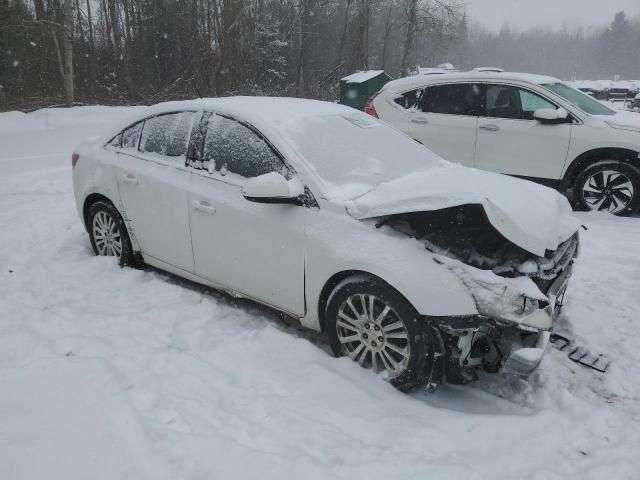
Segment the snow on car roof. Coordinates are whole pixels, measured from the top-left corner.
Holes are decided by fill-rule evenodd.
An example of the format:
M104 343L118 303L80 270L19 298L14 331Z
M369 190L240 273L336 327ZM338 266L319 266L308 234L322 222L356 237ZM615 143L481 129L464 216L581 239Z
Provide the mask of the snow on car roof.
M352 113L356 110L350 107L330 102L289 97L238 96L232 97L205 98L190 100L164 102L149 107L131 119L130 123L149 116L183 110L208 110L227 115L252 123L269 124L288 122L310 117L326 115L336 115Z
M399 79L389 82L382 88L385 89L403 90L431 83L443 83L449 81L515 81L539 84L561 82L561 80L553 77L527 73L511 72L482 72L473 71L467 72L450 73L430 76L412 76Z
M285 97L238 96L233 97L203 98L199 99L164 102L148 107L125 119L118 128L109 130L108 135L96 139L96 143L104 144L124 128L150 116L186 110L206 110L229 116L250 123L265 134L271 131L280 131L279 125L290 122L295 123L301 123L305 119L324 116L353 114L359 111L347 106L329 102L315 100Z
M385 72L382 70L370 70L366 71L359 71L345 77L340 80L350 83L362 83L378 76Z

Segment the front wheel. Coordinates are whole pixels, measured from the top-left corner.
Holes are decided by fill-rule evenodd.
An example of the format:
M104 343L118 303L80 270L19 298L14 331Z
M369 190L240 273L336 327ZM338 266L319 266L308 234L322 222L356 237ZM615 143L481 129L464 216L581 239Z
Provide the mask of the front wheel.
M602 161L585 168L577 177L574 186L574 199L578 208L585 211L591 210L608 212L617 215L627 215L637 211L640 205L640 171L631 165L617 161Z
M333 352L338 356L345 355L362 366L382 375L401 391L410 391L429 381L431 388L435 388L441 380L432 375L435 357L433 332L419 316L410 303L396 291L377 278L366 275L357 275L346 279L338 284L329 299L326 312L325 323Z
M118 258L121 266L129 266L134 264L132 245L125 225L121 215L115 207L110 203L103 201L98 201L91 206L88 213L88 227L91 244L96 255L103 256L113 256Z

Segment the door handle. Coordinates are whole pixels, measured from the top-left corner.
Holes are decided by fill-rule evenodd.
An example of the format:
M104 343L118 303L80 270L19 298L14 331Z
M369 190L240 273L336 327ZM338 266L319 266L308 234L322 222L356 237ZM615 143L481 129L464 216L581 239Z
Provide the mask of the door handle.
M417 124L427 124L429 123L427 119L421 118L417 118L411 119L411 122Z
M486 125L483 125L479 126L480 129L488 131L498 131L500 130L499 126L498 126L494 124L490 124Z
M125 174L122 175L122 178L124 182L134 185L138 184L138 181L136 177L130 174L125 173Z
M211 214L215 213L216 211L215 207L209 203L205 201L196 200L193 202L194 208L195 210Z

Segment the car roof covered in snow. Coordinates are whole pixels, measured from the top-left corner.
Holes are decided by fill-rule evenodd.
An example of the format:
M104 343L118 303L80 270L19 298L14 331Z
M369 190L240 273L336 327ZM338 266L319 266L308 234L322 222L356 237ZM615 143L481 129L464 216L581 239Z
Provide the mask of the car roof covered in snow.
M353 113L354 109L340 104L322 101L287 97L279 97L238 96L234 97L205 98L190 100L165 102L149 107L139 118L175 111L186 110L207 110L231 116L252 123L277 123L294 121L298 119L326 115L335 115Z
M493 81L500 82L508 81L523 82L537 84L541 84L561 82L561 80L553 77L527 73L509 72L486 72L472 71L470 72L459 72L436 75L416 75L395 80L387 83L383 88L385 90L404 90L429 84L441 83L445 83L453 81L468 81L489 82Z

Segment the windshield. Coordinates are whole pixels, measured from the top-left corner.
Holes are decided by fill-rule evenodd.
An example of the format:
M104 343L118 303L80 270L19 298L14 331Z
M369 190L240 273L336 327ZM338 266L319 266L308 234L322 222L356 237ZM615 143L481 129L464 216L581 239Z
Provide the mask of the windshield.
M550 83L541 85L543 87L549 90L563 98L584 112L593 115L615 115L616 112L594 99L580 91L562 83Z
M443 165L444 161L422 145L394 129L362 112L355 111L352 113L312 116L285 123L279 127L310 167L322 178L326 197L335 201L354 198L367 192L379 184L417 172Z

